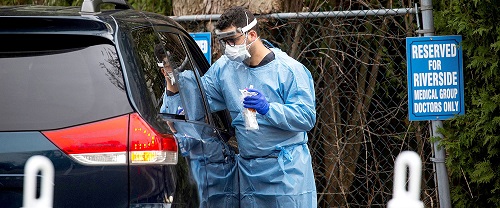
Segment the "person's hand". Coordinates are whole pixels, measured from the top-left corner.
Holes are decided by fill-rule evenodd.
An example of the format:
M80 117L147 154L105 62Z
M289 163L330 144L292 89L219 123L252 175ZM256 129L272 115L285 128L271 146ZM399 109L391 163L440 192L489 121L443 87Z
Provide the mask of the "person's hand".
M174 134L178 132L177 131L174 126L174 123L171 121L166 121L166 122L170 129Z
M161 68L162 73L166 79L169 84L174 85L175 83L175 78L173 74L172 69L170 66L165 67Z
M257 95L245 97L243 103L245 108L250 108L254 109L260 114L265 115L269 110L269 103L268 103L264 94L258 90L254 89L247 89L248 92L253 92L257 93Z

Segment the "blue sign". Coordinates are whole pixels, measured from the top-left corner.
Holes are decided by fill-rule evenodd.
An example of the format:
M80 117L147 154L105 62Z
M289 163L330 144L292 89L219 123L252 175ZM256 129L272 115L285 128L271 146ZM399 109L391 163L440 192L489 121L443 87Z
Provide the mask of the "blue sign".
M409 121L432 120L445 120L451 118L456 115L461 115L465 114L464 97L463 58L461 45L462 37L454 35L455 36L440 36L406 37L407 64L408 72L408 99Z
M190 33L190 34L198 45L201 50L205 56L208 61L209 64L211 64L211 33L209 32L201 32L199 33Z

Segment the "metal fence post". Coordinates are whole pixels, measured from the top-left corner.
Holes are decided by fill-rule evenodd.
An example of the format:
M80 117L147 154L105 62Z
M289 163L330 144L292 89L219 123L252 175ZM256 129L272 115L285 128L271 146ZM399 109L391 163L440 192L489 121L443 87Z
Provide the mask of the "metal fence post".
M433 143L433 147L434 157L432 160L434 164L437 183L438 187L439 203L441 208L451 208L451 204L449 186L448 176L447 171L445 164L445 150L439 146L441 142L437 141ZM434 26L432 9L432 0L421 0L422 22L423 30L419 31L426 36L434 36ZM432 137L443 138L443 135L438 132L438 129L442 127L442 120L431 120L432 128Z
M432 159L436 172L435 172L437 180L438 188L439 202L441 208L451 208L451 204L448 178L447 171L445 164L445 150L441 147L439 147L439 140L433 143L434 158ZM438 120L436 121L432 121L432 136L435 137L443 138L443 135L438 132L437 133L438 129L442 127L442 121Z

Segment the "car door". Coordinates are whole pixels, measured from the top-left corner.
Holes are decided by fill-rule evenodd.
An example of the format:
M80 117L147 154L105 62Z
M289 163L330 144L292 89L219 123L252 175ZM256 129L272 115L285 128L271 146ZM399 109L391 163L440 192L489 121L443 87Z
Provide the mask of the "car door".
M127 46L131 49L130 56L124 60L131 63L127 73L133 102L141 116L152 128L151 132L141 128L134 128L134 132L140 132L141 135L150 138L150 142L134 144L130 143L131 147L138 151L146 150L151 146L158 145L162 147L166 147L173 144L156 142L158 137L164 136L173 138L173 129L164 121L159 113L162 102L162 97L165 90L165 78L161 73L158 64L159 60L156 57L155 48L160 42L159 38L157 34L150 24L139 19L137 22L129 22L127 26L121 30L124 36L121 39L131 40L124 44L123 49ZM130 199L131 206L135 206L140 207L145 204L159 206L166 204L170 204L174 207L197 207L199 202L192 199L197 197L197 188L190 175L188 170L188 162L183 158L179 158L177 147L176 140L172 140L175 145L175 155L176 165L160 163L153 161L138 165L130 165L129 169ZM145 158L152 156L153 152L148 152L142 156ZM156 137L152 131L157 131ZM128 53L122 53L123 56ZM163 155L167 157L170 155Z
M229 122L224 111L212 113L202 87L201 80L208 67L208 63L193 39L187 34L170 27L163 27L159 26L155 28L158 32L160 42L164 47L164 51L169 57L168 63L172 69L175 82L178 92L168 92L164 93L162 105L163 112L160 112L167 123L171 127L178 142L181 154L189 161L191 172L198 186L200 203L204 206L216 207L218 205L238 207L238 189L236 165L234 159L235 153L234 148L228 145L228 140L232 137L228 126Z

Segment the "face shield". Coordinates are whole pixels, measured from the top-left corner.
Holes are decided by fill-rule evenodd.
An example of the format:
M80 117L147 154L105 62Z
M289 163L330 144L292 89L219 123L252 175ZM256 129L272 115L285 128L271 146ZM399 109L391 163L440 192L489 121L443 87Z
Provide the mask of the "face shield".
M226 41L229 37L233 37L237 35L238 34L244 34L247 32L257 24L257 20L255 18L253 21L247 24L247 26L243 27L244 28L239 27L234 30L228 31L223 32L223 31L216 29L215 31L216 37L219 41L222 47L224 48L226 44L231 44L229 45L234 46L234 39L230 41ZM247 21L248 23L248 18Z
M235 30L223 32L217 29L215 30L216 38L219 40L229 37L234 36L241 33L245 33L247 32L257 24L257 20L255 19L246 26L242 28L240 27L236 28Z

